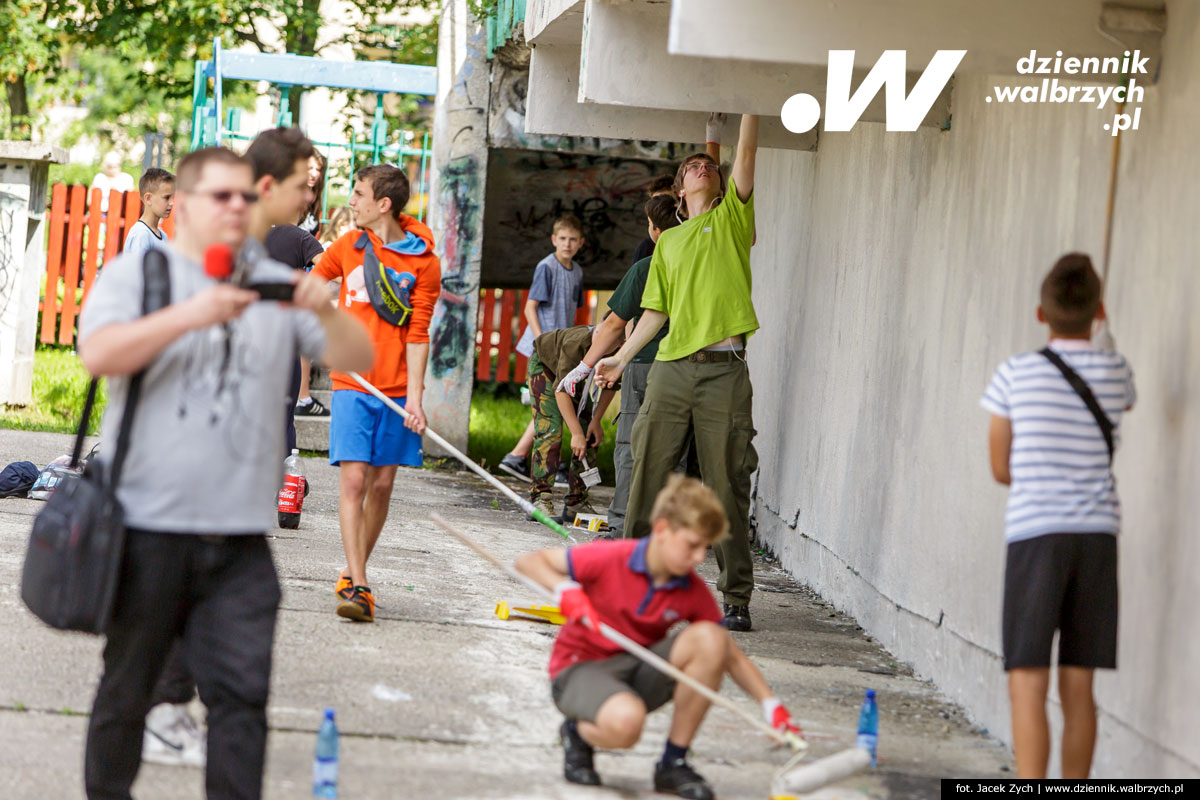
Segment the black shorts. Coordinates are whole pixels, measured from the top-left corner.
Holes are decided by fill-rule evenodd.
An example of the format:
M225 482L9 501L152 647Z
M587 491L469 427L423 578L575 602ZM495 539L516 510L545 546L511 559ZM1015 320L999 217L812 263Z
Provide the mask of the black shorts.
M1042 535L1009 544L1007 550L1003 612L1003 649L1005 668L1050 668L1052 643L1055 631L1059 631L1058 663L1063 666L1112 669L1116 667L1116 652L1118 608L1116 535L1104 533L1067 533Z

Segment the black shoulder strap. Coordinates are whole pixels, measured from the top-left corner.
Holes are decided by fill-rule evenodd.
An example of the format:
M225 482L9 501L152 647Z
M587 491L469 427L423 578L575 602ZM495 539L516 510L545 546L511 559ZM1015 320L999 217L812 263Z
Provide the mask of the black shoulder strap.
M170 304L170 279L168 262L165 252L156 248L150 248L143 256L143 298L142 307L143 315L162 309ZM110 479L107 483L108 491L115 492L126 453L133 420L140 395L141 384L145 372L144 368L131 378L113 457ZM78 466L98 387L98 379L93 378L90 383L74 445L71 464L74 468Z
M1058 368L1068 382L1094 416L1107 444L1111 464L1114 454L1114 442L1113 433L1114 427L1087 384L1059 355L1048 347L1041 349L1040 353Z

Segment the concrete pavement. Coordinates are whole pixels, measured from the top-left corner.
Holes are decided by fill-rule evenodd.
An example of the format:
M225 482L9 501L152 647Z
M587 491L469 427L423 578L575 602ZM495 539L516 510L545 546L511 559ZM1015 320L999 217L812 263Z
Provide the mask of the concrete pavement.
M607 788L585 789L564 783L556 734L560 718L550 701L545 667L555 628L543 623L498 619L492 613L497 600L522 597L522 590L432 524L428 514L438 511L503 559L556 543L556 535L526 519L485 483L466 472L401 469L393 496L390 517L371 564L370 581L379 602L375 625L353 624L335 617L332 588L343 560L336 513L337 471L322 460L304 462L312 486L299 531L272 531L272 545L284 593L276 637L265 797L278 799L308 797L315 735L323 707L334 706L342 734L341 783L343 798L628 798L652 796L651 772L665 737L667 713L652 714L642 743L630 753L600 754L596 762ZM851 745L863 689L878 689L881 720L880 767L844 783L841 797L937 797L942 776L1010 776L1006 751L855 626L765 558L756 565L755 631L736 637L810 735L814 758ZM19 598L20 569L30 524L41 502L0 500L0 758L5 798L82 798L83 735L100 666L101 639L49 631L25 609ZM692 749L692 761L725 798L766 798L772 771L787 758L727 711L713 710ZM200 770L144 765L134 796L188 800L204 796ZM70 436L0 430L0 464L29 459L40 466L70 449ZM728 681L723 690L753 711L753 703ZM711 585L718 572L712 557L700 570Z

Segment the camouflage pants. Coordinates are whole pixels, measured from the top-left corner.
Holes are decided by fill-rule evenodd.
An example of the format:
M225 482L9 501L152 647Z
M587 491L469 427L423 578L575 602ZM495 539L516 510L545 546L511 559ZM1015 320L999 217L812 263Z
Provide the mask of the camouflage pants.
M535 502L541 495L551 492L559 465L564 421L555 398L556 379L547 373L535 351L530 359L528 367L528 380L534 413L535 436L531 457L532 484L530 499ZM588 490L581 477L585 465L573 454L569 466L569 487L566 503L574 505L587 500ZM580 426L586 431L592 417L593 404L589 399L579 416ZM585 453L588 467L596 466L597 449L590 446Z

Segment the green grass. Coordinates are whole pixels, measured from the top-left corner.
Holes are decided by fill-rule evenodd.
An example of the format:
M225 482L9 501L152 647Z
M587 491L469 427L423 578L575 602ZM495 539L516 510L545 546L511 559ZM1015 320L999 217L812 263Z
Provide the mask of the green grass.
M0 428L69 433L76 430L86 395L89 377L74 351L66 347L39 345L35 355L32 404L24 407L0 406ZM479 384L473 393L470 415L470 442L468 455L493 472L501 460L517 442L531 418L531 409L520 402L519 387L514 384ZM605 483L613 485L613 449L615 438L615 418L619 400L615 398L604 421L605 437L599 452L599 467ZM101 382L88 433L97 433L106 400L106 386ZM569 435L564 427L563 457L569 456ZM306 452L302 455L325 457L324 453Z
M67 347L39 345L35 353L33 383L33 400L29 406L0 406L0 428L69 433L75 432L84 403L90 379L74 351ZM89 427L89 433L97 433L106 399L106 386L101 382Z
M495 472L500 461L515 445L531 418L532 410L520 402L519 389L515 384L478 384L473 393L470 412L468 456L490 471ZM616 432L615 415L620 399L614 398L603 424L605 437L599 450L599 467L604 482L611 486L614 480L613 453ZM564 425L564 456L569 455L569 433Z

